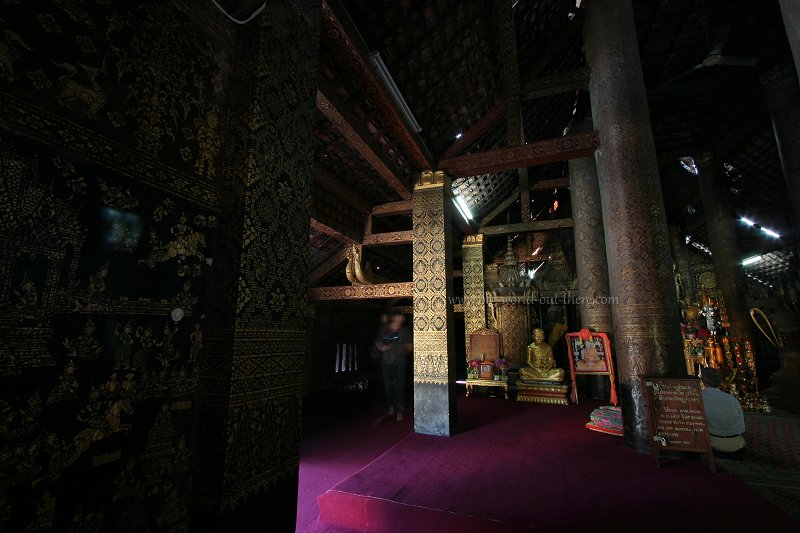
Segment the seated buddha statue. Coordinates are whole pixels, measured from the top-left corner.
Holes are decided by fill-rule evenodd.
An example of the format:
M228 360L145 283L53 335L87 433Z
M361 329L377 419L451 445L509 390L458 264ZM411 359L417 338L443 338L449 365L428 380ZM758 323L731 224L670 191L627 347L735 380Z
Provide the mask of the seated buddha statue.
M520 369L520 377L523 380L536 381L548 381L559 382L563 381L564 375L564 369L556 368L551 346L545 340L545 334L543 329L538 328L534 330L534 342L528 346L527 350L528 356L527 362L528 366Z

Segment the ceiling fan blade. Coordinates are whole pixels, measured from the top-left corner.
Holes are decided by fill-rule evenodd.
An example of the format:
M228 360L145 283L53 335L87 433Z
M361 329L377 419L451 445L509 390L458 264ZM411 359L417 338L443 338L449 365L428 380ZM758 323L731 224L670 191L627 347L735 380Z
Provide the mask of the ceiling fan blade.
M705 64L701 63L668 80L659 86L664 86L672 84L677 81L684 78L701 69L705 68Z
M726 44L733 26L723 26L718 28L715 34L714 42L707 56L720 55Z
M716 65L727 66L753 66L757 64L760 59L755 57L724 56L720 56L716 64Z

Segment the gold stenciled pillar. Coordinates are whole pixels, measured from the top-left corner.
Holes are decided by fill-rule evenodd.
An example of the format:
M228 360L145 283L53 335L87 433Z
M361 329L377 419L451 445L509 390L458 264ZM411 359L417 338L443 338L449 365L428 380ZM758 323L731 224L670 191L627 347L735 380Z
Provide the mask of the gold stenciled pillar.
M452 264L451 221L452 195L450 179L443 171L422 171L413 192L412 202L413 246L413 261L414 396L414 428L417 433L448 436L455 431L455 365L453 347Z
M486 305L484 271L484 234L466 235L462 245L462 264L464 295L464 301L463 305L464 313L466 342L465 346L468 352L470 334L475 331L486 327Z

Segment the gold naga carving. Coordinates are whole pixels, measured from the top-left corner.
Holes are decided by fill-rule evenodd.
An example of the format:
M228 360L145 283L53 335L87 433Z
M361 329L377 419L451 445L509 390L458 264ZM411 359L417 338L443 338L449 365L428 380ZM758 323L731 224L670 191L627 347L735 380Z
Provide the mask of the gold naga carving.
M361 258L361 249L353 244L347 254L348 260L346 267L346 276L353 286L362 285L372 285L378 283L383 283L387 281L373 274L369 263L362 265Z

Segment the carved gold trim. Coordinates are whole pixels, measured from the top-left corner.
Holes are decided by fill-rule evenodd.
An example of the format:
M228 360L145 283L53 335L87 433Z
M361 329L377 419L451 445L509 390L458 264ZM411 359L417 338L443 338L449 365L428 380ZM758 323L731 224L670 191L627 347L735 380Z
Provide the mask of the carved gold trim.
M391 283L368 285L311 288L308 292L308 300L347 300L370 299L399 298L413 298L413 282L402 282L400 283Z
M421 171L414 186L414 190L423 189L444 187L444 185L450 185L450 179L444 171L436 170L438 171L427 170Z
M484 243L484 234L478 233L479 234L469 235L465 236L463 242L462 246L466 247L471 246L482 246Z

